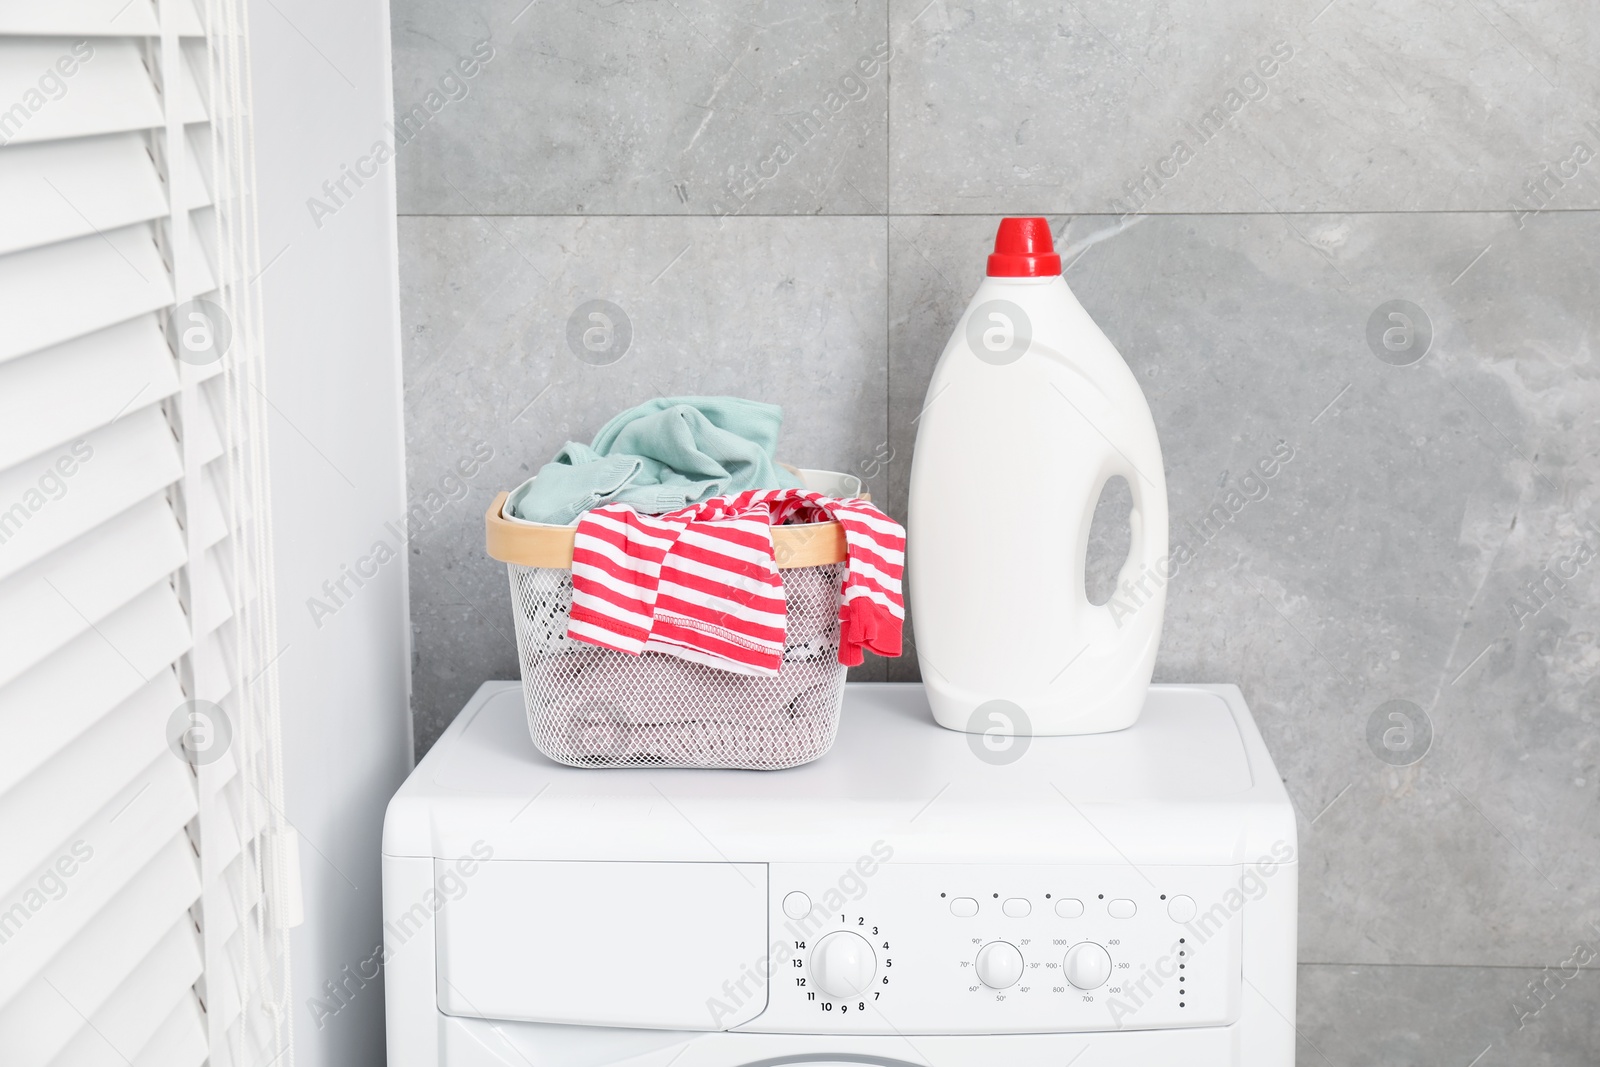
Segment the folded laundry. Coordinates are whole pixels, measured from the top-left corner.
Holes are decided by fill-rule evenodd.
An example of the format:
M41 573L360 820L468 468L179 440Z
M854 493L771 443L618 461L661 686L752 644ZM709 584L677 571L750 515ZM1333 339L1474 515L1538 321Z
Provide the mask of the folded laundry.
M800 487L800 478L774 462L774 452L783 418L779 406L732 397L656 398L617 415L600 430L590 445L569 441L537 475L510 493L506 514L529 521L565 525L592 508L607 504L626 504L645 514L660 514L715 497L754 490Z
M812 758L826 750L838 728L832 680L817 680L780 709L780 713L761 718L742 710L749 696L739 691L729 692L722 714L682 723L626 723L607 716L589 717L582 713L572 716L561 739L579 757L602 763L660 763L717 766L736 753L741 761L759 764L787 765ZM697 675L685 680L704 695L709 689L704 678Z
M566 628L574 591L570 571L526 569L513 577L513 588L522 606L517 629L531 734L540 750L565 763L581 766L631 766L786 767L818 757L830 747L836 733L844 667L836 660L840 623L837 607L844 565L836 563L783 571L788 624L781 672L766 678L736 674L654 652L631 656L568 638Z
M839 603L839 663L861 664L865 647L886 656L899 656L904 615L901 585L904 556L904 529L867 501L834 499L806 489L757 490L711 500L661 516L643 515L624 505L605 505L582 516L575 536L572 567L573 597L567 634L570 638L633 655L652 650L740 674L771 676L783 665L786 636L784 588L774 553L770 526L788 521L837 521L845 532L847 562Z

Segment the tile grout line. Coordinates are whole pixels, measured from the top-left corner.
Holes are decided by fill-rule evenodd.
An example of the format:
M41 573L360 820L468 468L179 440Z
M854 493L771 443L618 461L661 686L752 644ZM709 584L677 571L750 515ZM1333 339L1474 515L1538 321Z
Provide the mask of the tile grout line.
M885 401L885 443L892 457L893 421L892 319L891 220L893 216L892 191L892 107L893 85L892 0L885 0L885 43L890 61L885 64L885 204L884 220L885 338L884 363ZM884 505L886 509L891 503L893 477L884 486Z
M723 218L761 219L938 218L993 218L1006 215L1008 210L998 209L987 211L941 212L914 211L875 213L832 212L740 213L736 216L688 212L477 212L397 212L395 218L510 218L593 219L622 218L719 220ZM1177 211L1141 212L1139 216L1149 218L1246 217L1270 215L1296 217L1339 215L1362 216L1510 216L1516 213L1502 208L1374 210L1329 207L1316 209L1274 212L1264 211ZM1107 211L1053 211L1045 213L1072 218L1119 218L1118 213ZM1574 216L1600 214L1600 206L1586 208L1548 208L1541 214Z

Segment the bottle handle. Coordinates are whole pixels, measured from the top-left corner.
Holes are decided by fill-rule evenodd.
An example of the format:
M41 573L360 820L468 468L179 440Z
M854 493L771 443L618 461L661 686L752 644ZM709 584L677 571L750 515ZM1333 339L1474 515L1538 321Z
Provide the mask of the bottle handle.
M1131 504L1128 518L1130 535L1127 555L1117 573L1115 590L1105 604L1093 605L1084 596L1084 605L1098 621L1091 644L1112 642L1125 622L1124 612L1139 612L1166 583L1158 566L1166 547L1166 517L1164 505L1164 487L1150 482L1149 478L1118 450L1112 449L1106 459L1083 528L1086 543L1094 510L1111 478L1121 475L1130 486ZM1142 590L1136 583L1148 575L1157 585L1153 591L1148 580ZM1086 546L1080 558L1086 558Z

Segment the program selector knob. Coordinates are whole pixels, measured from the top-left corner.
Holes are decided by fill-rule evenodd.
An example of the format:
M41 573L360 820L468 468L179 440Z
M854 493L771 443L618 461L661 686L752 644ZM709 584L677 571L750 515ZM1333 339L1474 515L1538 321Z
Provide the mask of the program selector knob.
M1064 969L1069 982L1078 990L1091 990L1097 988L1106 982L1112 970L1112 961L1108 952L1099 944L1087 941L1078 943L1069 949L1064 960Z
M817 942L809 961L809 970L812 982L827 996L837 999L845 999L856 996L868 988L876 973L876 957L871 946L862 936L846 931L836 931L826 935Z
M995 989L1005 989L1015 984L1021 977L1023 970L1023 958L1019 949L1008 942L996 941L984 945L978 953L975 965L978 976L985 986Z

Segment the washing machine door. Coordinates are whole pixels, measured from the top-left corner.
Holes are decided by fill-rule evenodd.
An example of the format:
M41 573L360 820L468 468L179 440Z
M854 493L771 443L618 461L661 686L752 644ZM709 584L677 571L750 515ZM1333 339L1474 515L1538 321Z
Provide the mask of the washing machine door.
M622 1028L580 1027L523 1022L443 1017L440 1067L602 1067L625 1063L630 1067L795 1067L920 1067L924 1065L891 1055L850 1047L863 1039L708 1033ZM815 1045L815 1050L796 1050L796 1041ZM869 1044L885 1038L867 1038Z
M619 1027L586 1027L441 1016L440 1067L777 1067L981 1067L1056 1067L1077 1061L1092 1046L1105 1053L1095 1063L1157 1064L1182 1063L1191 1067L1239 1067L1235 1033L1231 1027L1117 1033L929 1036L911 1039L890 1035L859 1036L667 1031Z
M746 1062L737 1067L835 1067L919 1067L923 1066L905 1060L885 1058L866 1053L858 1054L837 1053L831 1054L807 1054L803 1053Z
M624 1063L631 1067L810 1067L924 1067L920 1063L861 1046L899 1039L878 1037L860 1038L670 1031L627 1028L566 1026L524 1022L442 1017L440 1067L604 1067ZM941 1057L938 1062L955 1067L966 1067L967 1061ZM992 1067L992 1063L973 1059L971 1067Z

